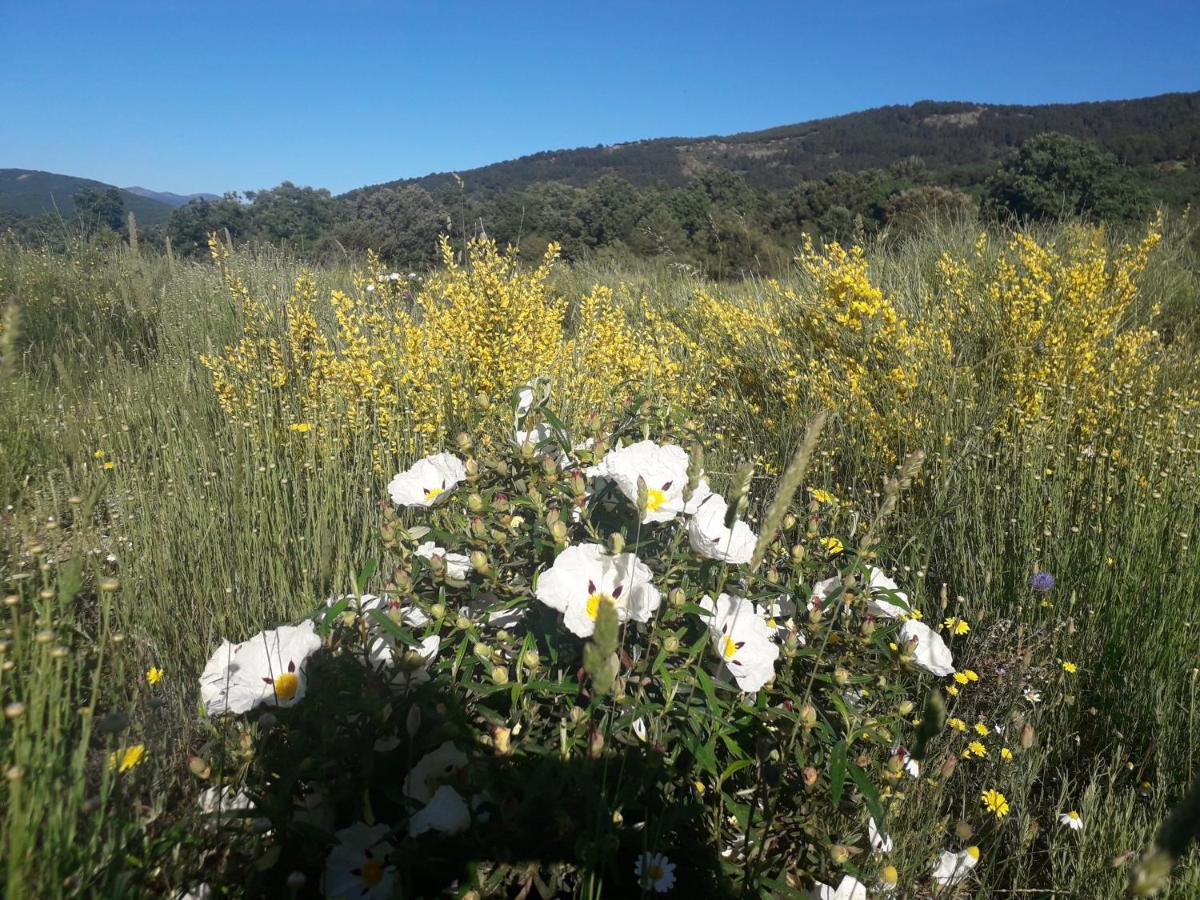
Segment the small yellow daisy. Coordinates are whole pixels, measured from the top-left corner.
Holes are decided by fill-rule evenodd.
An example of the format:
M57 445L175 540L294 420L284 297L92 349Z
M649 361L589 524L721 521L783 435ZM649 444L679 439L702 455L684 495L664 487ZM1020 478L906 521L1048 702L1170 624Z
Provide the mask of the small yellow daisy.
M164 676L164 671L161 667L151 666L146 673L146 679L149 684L154 685L160 682Z

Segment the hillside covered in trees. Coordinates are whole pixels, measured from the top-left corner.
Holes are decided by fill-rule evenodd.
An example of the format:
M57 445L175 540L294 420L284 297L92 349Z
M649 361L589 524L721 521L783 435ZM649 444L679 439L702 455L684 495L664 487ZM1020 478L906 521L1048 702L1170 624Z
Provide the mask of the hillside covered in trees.
M601 254L668 257L720 277L785 265L804 232L828 238L861 238L886 230L895 234L934 217L1045 218L1074 217L1124 222L1145 217L1156 204L1182 209L1200 197L1200 93L1178 93L1137 100L1026 106L924 101L732 136L660 139L537 154L460 173L444 173L365 187L340 196L286 182L272 189L193 201L174 210L164 225L141 235L185 255L203 253L208 232L227 232L233 241L282 243L302 255L317 256L374 249L395 267L422 267L433 260L437 235L448 232L456 237L483 232L535 255L555 240L569 259ZM118 222L111 209L84 203L95 227ZM37 223L23 218L12 227L37 234Z

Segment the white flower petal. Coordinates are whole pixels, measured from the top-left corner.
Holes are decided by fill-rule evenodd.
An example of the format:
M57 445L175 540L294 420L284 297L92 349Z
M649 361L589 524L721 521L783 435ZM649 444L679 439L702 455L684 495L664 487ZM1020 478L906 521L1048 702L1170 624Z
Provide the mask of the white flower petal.
M468 762L467 756L449 740L418 761L405 778L403 789L405 795L421 803L428 803L433 796L434 788L464 768Z
M691 548L702 556L736 565L748 563L752 557L757 541L757 536L743 520L735 521L732 528L725 528L725 520L728 510L727 503L721 495L713 493L698 508L688 523L687 531Z
M464 463L452 454L444 452L420 459L407 470L397 474L388 485L389 494L397 506L429 507L435 504L443 495L447 494L466 478Z
M940 635L921 622L910 619L902 624L900 631L900 643L904 646L915 639L916 643L913 649L914 661L916 665L937 676L952 675L955 671L951 652Z
M568 547L559 554L551 568L541 574L537 583L536 596L539 601L564 614L564 625L577 636L588 637L593 634L598 603L603 601L615 603L619 621L647 622L661 603L660 591L651 583L652 571L632 553L611 554L600 544L582 544Z
M433 831L450 835L460 833L470 826L470 811L466 803L454 788L448 785L442 785L436 791L426 806L411 818L409 824L409 836L417 836L428 831Z
M321 638L316 635L314 623L307 621L296 626L286 626L261 632L237 646L224 640L208 661L200 679L201 697L209 716L213 716L228 712L243 714L262 704L284 707L295 705L303 698L307 686L306 664L309 657L321 647Z
M699 606L711 613L707 622L714 649L742 691L753 694L775 677L774 666L780 650L772 641L774 632L758 614L752 601L722 593L715 602L710 596L703 597Z

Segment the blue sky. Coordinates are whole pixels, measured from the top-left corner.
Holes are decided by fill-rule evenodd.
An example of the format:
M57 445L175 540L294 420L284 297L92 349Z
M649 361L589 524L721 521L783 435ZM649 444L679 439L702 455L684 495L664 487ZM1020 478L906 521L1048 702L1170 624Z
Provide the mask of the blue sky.
M242 0L238 2L0 0L0 167L35 168L178 192L257 189L287 180L341 191L378 181L471 167L542 150L661 136L733 133L925 98L1032 103L1135 97L1200 88L1200 3L1195 0L1040 0L842 0L838 2L621 2L383 2L379 0Z

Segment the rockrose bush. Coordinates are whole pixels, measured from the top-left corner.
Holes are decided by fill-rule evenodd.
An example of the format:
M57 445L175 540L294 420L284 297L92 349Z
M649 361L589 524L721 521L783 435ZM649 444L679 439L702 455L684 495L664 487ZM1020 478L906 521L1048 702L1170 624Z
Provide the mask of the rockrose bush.
M893 813L923 782L921 764L944 723L939 685L953 686L956 628L931 629L908 594L880 568L876 555L889 516L920 460L908 460L886 487L874 522L845 522L834 498L803 488L805 467L820 438L817 420L772 492L758 497L748 467L727 478L705 471L702 437L664 408L643 400L611 427L567 435L538 384L513 395L513 429L482 448L466 435L378 486L389 507L382 535L382 565L367 564L352 593L323 601L311 619L222 642L199 680L210 736L191 763L206 785L201 804L213 830L257 854L256 890L321 889L330 897L432 896L447 888L483 896L781 895L846 898L962 882L980 857L976 848L930 846L920 865L903 872L889 862Z

